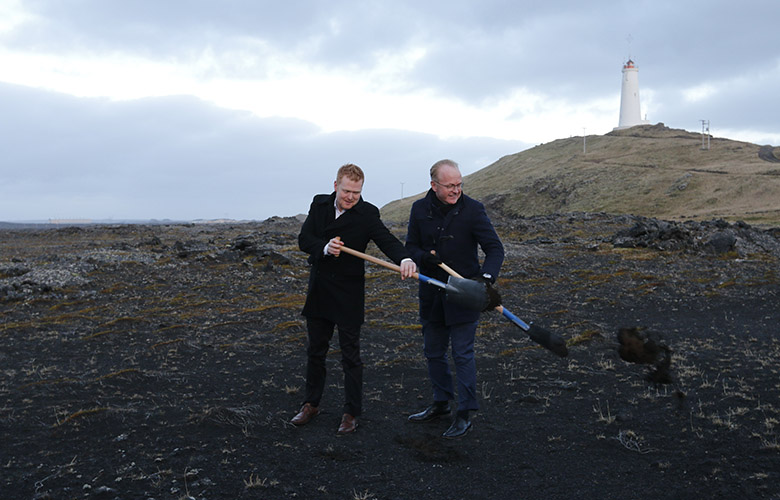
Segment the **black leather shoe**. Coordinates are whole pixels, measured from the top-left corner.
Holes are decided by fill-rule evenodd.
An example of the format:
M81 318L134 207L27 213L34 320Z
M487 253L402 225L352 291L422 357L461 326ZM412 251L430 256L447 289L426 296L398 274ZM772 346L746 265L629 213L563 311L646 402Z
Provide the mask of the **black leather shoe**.
M468 419L460 417L456 417L449 428L443 433L442 437L452 439L462 437L470 430L472 426L472 422Z
M444 416L450 415L451 411L449 401L444 405L432 404L424 410L418 413L413 414L408 417L408 421L419 423L432 421Z

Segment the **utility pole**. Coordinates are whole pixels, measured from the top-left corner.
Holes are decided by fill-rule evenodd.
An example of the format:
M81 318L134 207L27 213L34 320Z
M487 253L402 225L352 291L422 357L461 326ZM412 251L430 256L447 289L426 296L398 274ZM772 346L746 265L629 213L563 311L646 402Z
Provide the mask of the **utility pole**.
M710 120L699 120L702 124L702 145L701 150L710 150ZM705 145L705 133L706 135L706 148Z
M405 183L404 182L400 182L401 186L401 199L404 199L404 192L403 188Z
M586 154L586 132L585 134L586 129L587 128L583 127L583 154Z

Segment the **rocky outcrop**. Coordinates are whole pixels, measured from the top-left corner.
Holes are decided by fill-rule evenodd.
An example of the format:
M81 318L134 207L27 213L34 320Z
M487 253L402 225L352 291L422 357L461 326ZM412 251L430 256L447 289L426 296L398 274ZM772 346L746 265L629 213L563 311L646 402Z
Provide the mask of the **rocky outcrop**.
M732 252L743 258L754 253L765 252L780 257L780 242L777 231L755 228L743 222L731 224L723 220L674 222L642 217L633 217L634 222L631 227L618 231L610 240L615 247L636 248L642 247L665 251L701 252L717 255L723 255Z
M178 228L186 236L167 245L158 235L150 235L144 226L119 229L99 226L88 229L54 229L60 236L69 235L83 239L94 234L97 239L100 233L131 235L129 240L114 244L107 248L89 249L60 255L56 253L44 255L36 261L16 258L0 263L0 300L18 300L71 287L78 288L90 282L89 273L100 267L134 264L149 265L162 262L167 266L184 266L191 262L243 263L257 267L266 273L279 271L304 255L297 250L296 238L301 224L297 218L275 218L242 226L243 233L224 241L194 224ZM664 252L681 252L740 258L763 253L780 257L780 228L760 229L741 222L732 224L722 220L677 222L630 215L613 215L602 213L570 213L521 218L505 218L497 215L493 220L500 232L516 234L520 240L519 244L526 248L560 244L567 245L575 243L588 248L596 248L605 242L621 248L646 248ZM572 225L593 226L590 233L570 234L566 229ZM612 228L612 235L605 237L600 234L606 228Z

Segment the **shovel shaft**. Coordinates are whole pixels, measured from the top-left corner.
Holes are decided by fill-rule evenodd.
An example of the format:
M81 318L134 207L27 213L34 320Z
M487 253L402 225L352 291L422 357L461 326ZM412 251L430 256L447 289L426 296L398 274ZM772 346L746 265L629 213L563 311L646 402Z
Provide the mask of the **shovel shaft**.
M440 264L439 262L439 266L452 276L459 278L464 278L459 273L446 264L442 262Z
M523 330L527 332L530 328L530 326L515 315L507 309L500 305L494 308L499 312L505 317L514 323Z
M395 271L400 272L400 266L393 263L389 262L383 260L345 246L341 246L341 251L370 262Z
M400 272L400 266L383 260L345 246L342 246L340 250L346 253L397 272ZM433 285L446 290L448 285L440 281L421 274L416 272L412 276L420 281Z

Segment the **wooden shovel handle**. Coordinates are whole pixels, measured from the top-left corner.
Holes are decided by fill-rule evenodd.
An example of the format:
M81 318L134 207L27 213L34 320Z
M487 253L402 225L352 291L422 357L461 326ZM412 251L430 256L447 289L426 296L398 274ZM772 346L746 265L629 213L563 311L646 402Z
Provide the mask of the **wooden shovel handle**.
M358 251L345 246L341 246L341 251L345 252L354 256L373 263L394 271L399 272L401 271L400 266L397 265ZM416 279L420 279L419 275L416 271L412 276Z
M463 276L462 276L453 269L446 264L442 262L438 265L452 276L458 278L463 278Z

